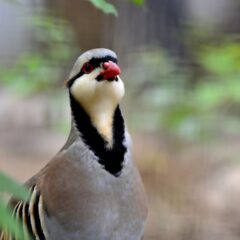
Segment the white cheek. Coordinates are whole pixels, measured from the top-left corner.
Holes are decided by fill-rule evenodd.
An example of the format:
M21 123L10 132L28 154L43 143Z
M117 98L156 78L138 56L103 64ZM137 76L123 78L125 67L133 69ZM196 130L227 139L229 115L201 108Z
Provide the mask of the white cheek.
M79 101L80 102L84 101L83 100L88 98L94 94L94 88L95 90L94 82L88 79L84 79L82 78L80 79L76 79L70 90L75 99Z
M99 71L101 70L97 69L92 72L92 73L84 75L75 80L70 90L73 96L80 102L91 99L91 97L95 95L96 88L97 84L97 82L95 79L98 75L101 72Z

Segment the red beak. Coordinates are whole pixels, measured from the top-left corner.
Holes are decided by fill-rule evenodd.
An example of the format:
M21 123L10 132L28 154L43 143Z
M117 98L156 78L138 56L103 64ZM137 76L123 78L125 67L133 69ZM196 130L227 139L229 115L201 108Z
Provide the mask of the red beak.
M118 65L115 63L111 61L107 61L109 62L104 62L102 66L103 66L104 71L100 73L99 77L100 76L103 79L110 80L114 80L116 77L117 76L121 73L121 71Z

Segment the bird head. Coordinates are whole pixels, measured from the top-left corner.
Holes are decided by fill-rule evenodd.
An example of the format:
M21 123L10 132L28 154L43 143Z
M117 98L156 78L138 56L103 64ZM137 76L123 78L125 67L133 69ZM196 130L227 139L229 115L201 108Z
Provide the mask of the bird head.
M112 126L114 113L124 95L125 90L124 85L119 76L121 71L117 63L117 56L113 51L102 48L87 51L80 56L75 63L66 84L69 89L70 94L78 103L90 117L92 124L96 127L99 132L108 142L112 142Z
M124 95L124 85L122 81L119 76L121 71L117 63L117 58L116 54L112 51L104 48L100 48L87 51L80 56L75 63L71 72L69 78L66 83L73 97L88 111L88 108L101 102L109 103L111 105L118 105Z

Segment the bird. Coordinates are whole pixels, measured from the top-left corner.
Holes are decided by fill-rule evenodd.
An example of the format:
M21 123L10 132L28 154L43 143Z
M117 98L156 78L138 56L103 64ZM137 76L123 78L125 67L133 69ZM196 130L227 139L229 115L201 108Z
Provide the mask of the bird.
M24 184L29 192L28 200L11 200L13 216L19 219L24 233L31 240L137 240L143 239L147 213L147 203L145 189L138 170L132 158L131 148L132 144L131 138L126 126L120 107L120 103L125 93L124 84L120 77L121 72L116 53L111 50L103 48L96 48L81 54L76 61L65 84L68 92L71 112L71 129L66 142L53 159L34 176ZM2 232L0 240L17 239L6 232Z

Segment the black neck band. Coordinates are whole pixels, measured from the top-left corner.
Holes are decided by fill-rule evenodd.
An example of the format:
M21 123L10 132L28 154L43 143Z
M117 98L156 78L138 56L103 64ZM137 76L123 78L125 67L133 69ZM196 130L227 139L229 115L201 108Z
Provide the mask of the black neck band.
M120 175L123 166L124 156L127 150L123 143L125 139L125 129L124 122L119 106L116 108L113 119L113 145L111 149L106 148L107 143L97 130L93 125L88 114L84 110L78 102L74 98L70 92L70 102L73 116L78 130L81 134L82 139L96 155L99 159L99 163L110 173L116 177Z

